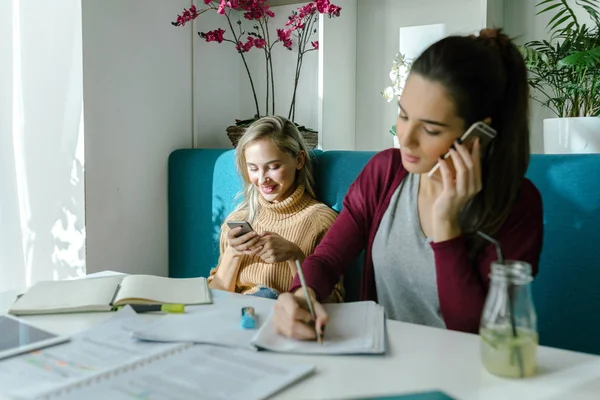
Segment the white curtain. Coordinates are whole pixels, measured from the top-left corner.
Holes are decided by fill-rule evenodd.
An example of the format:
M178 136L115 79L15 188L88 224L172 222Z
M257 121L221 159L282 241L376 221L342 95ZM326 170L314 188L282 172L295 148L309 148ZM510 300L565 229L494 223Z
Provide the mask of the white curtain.
M0 292L8 290L21 290L40 280L61 279L85 275L85 236L83 116L81 0L1 0L0 5Z

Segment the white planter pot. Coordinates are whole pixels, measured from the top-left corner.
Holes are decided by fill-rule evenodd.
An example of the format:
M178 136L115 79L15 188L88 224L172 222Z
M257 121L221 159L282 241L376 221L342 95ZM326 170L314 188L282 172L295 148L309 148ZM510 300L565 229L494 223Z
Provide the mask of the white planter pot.
M589 153L600 153L600 117L577 117L575 118L556 118L544 119L543 123L544 145L544 152L547 154L566 154Z
M396 148L400 148L400 144L399 143L398 138L395 134L393 137L393 147Z

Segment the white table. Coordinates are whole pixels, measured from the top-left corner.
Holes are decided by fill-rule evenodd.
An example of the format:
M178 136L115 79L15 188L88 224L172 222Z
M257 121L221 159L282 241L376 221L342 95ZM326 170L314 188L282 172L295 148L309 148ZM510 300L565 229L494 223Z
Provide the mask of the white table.
M522 380L513 380L498 378L486 372L480 362L478 336L388 320L388 353L384 356L304 356L263 353L265 358L284 359L293 362L309 363L318 366L315 374L278 394L275 399L344 399L365 396L388 395L435 390L440 390L457 399L464 400L478 399L489 400L496 399L559 400L600 399L600 357L540 346L538 354L539 374L533 378ZM74 334L93 326L111 317L113 313L91 313L87 314L68 314L25 317L30 323L58 334ZM0 293L0 313L4 313L14 298L15 293ZM154 315L143 315L143 319L158 318Z

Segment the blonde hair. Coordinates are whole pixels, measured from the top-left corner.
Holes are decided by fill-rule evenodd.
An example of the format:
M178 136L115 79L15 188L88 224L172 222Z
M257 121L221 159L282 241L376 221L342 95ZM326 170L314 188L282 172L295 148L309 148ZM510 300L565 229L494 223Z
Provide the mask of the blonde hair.
M296 172L295 186L304 185L306 193L315 198L314 185L314 180L312 172L312 163L306 143L295 124L286 118L278 116L266 116L256 121L249 126L239 141L236 148L236 163L238 171L242 178L245 189L236 196L242 199L235 211L248 210L248 221L252 222L258 216L260 209L259 198L260 194L257 189L250 181L246 163L245 151L248 146L259 140L266 139L271 140L281 152L285 152L295 157L302 151L305 153L305 162L301 169Z

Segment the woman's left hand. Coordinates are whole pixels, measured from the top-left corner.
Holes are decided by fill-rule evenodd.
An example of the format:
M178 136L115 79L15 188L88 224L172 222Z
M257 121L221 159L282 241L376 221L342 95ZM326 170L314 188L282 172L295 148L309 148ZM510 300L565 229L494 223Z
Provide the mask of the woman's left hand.
M272 232L264 232L261 238L258 242L258 244L263 246L262 250L255 254L267 263L274 263L286 261L302 257L301 256L302 252L298 246L292 242L289 241L277 234Z
M450 149L450 155L455 171L454 177L450 168L445 160L440 160L440 166L443 188L440 195L433 204L433 225L434 241L441 241L453 238L461 233L458 218L460 211L464 205L476 195L482 188L480 147L479 139L475 139L471 150L455 141L454 148Z

